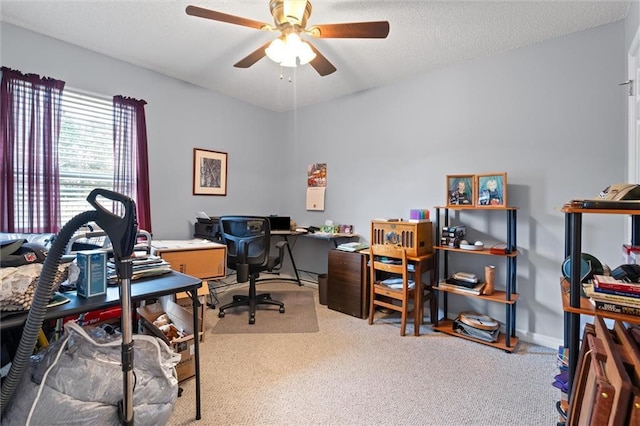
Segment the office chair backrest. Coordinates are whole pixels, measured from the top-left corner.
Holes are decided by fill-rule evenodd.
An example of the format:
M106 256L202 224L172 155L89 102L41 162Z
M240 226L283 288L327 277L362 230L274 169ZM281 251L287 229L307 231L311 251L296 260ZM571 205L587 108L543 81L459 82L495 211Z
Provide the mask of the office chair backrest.
M248 282L248 280L253 265L256 269L267 264L269 258L270 238L270 227L268 218L255 216L221 216L219 219L221 233L223 240L227 247L227 266L237 271L237 282Z

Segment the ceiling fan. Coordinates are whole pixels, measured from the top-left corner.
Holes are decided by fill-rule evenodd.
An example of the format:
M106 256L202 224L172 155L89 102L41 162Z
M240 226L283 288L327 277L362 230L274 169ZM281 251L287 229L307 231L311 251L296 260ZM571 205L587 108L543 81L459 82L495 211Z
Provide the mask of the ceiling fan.
M276 39L266 43L235 64L239 68L248 68L265 56L284 66L294 67L308 63L323 77L336 71L336 67L310 43L301 39L300 34L317 38L386 38L389 32L389 21L360 22L314 25L307 29L307 22L312 10L310 1L296 0L270 0L269 5L275 25L270 24L190 5L185 9L188 15L214 20L267 31L280 31L281 35Z

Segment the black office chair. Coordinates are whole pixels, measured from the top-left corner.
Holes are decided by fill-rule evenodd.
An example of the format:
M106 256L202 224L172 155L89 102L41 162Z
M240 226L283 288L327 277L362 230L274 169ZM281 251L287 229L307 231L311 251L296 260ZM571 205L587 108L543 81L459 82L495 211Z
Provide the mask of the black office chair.
M279 306L279 313L285 313L284 303L272 299L270 293L256 294L256 280L261 272L272 271L279 266L284 258L284 248L287 241L280 241L276 245L279 251L277 256L269 256L270 246L270 224L268 218L253 216L223 216L219 218L220 230L223 240L227 247L227 267L237 271L237 283L250 282L248 296L234 294L232 302L220 307L218 317L223 319L226 309L241 306L249 306L249 324L255 324L255 312L257 304L267 304Z

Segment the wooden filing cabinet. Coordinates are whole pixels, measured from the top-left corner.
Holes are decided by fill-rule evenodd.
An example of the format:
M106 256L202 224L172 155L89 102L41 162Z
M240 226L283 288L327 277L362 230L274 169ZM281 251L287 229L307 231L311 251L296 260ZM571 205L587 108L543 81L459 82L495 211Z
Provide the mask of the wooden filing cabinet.
M202 240L176 241L165 240L167 241L152 241L152 252L161 257L168 262L173 270L201 279L225 277L226 251L226 246L222 244L210 242L202 242Z
M367 265L367 256L363 254L348 252L337 250L330 250L328 257L327 300L328 308L334 310L363 319L368 317L369 303L369 275Z

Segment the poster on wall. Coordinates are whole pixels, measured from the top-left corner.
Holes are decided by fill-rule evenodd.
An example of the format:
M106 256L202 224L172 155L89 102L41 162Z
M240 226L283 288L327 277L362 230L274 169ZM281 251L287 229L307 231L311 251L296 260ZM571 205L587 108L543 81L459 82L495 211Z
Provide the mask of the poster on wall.
M316 164L309 165L307 169L307 185L306 210L324 211L324 206L326 185L327 163L314 163Z

